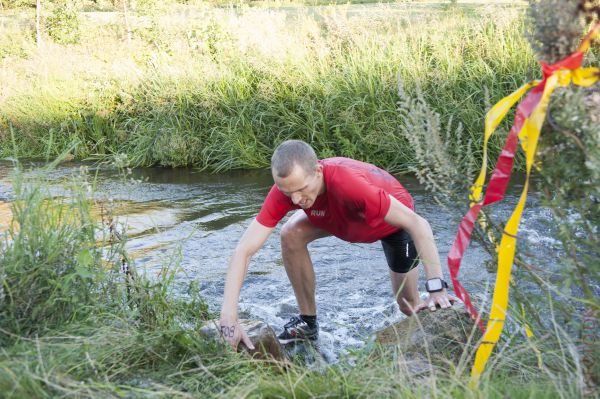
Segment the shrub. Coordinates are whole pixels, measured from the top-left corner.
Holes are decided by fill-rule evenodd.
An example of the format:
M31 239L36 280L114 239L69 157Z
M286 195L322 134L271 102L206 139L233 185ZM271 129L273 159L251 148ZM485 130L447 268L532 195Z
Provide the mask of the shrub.
M84 317L96 302L101 291L104 274L101 268L101 253L96 244L96 227L91 218L89 204L85 195L88 185L71 184L71 198L52 198L39 177L27 177L18 167L13 177L14 199L11 208L13 218L2 243L3 250L0 260L0 281L2 292L0 304L0 327L18 335L41 334L45 331L68 321Z
M600 196L600 92L597 87L585 89L572 86L555 91L541 136L537 159L540 166L536 173L542 178L535 185L544 205L550 209L554 217L550 222L563 249L553 254L551 263L534 258L525 260L517 252L514 284L510 295L520 303L532 308L528 322L538 331L544 331L551 326L549 319L538 315L551 313L553 321L564 327L579 360L578 367L584 366L586 382L590 388L600 381L600 371L595 360L600 352L598 333L600 301L600 231L600 208L598 204ZM399 111L402 117L402 132L416 149L417 164L414 169L421 181L434 192L442 203L455 209L455 213L463 215L463 210L456 211L456 202L466 209L467 195L462 164L453 148L454 142L444 137L441 131L439 117L419 95L415 99L400 91ZM578 47L585 20L591 21L595 16L581 11L586 9L569 0L552 0L548 1L532 1L529 11L530 18L529 39L539 58L548 62L555 62L572 53ZM488 219L492 230L484 232L477 226L473 234L495 259L496 246L485 238L487 234L494 234L498 243L501 230L496 225L503 222ZM532 282L549 295L532 295ZM588 55L588 60L597 59L593 52ZM416 114L406 119L408 111ZM469 175L468 182L473 182L473 177Z
M79 42L80 38L80 19L76 8L76 4L71 0L64 0L55 5L50 15L45 21L45 28L47 33L55 42L63 44L74 44Z

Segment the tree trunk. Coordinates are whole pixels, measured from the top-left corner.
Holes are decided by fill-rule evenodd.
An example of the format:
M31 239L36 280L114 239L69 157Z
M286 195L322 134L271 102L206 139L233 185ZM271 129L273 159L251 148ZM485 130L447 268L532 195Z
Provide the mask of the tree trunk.
M36 3L36 43L38 47L38 49L41 45L41 32L40 28L41 10L41 0L37 0Z
M128 14L128 8L127 6L128 0L123 0L123 10L125 27L127 35L127 43L129 44L131 43L132 35L129 23Z

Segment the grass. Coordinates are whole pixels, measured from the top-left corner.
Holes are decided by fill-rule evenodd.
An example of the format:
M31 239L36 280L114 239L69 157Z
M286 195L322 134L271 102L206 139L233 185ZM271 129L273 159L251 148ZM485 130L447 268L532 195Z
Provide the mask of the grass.
M238 168L260 168L268 166L272 149L285 138L300 138L312 143L320 156L344 155L376 163L393 171L405 171L415 164L413 149L400 132L403 121L396 112L398 75L410 92L419 83L426 99L445 121L451 116L465 126L462 140L474 142L474 148L480 148L487 89L493 102L519 87L537 67L533 55L522 36L523 26L522 8L502 5L449 7L375 5L360 12L351 6L322 7L317 11L305 7L263 9L257 8L222 9L205 6L169 8L152 14L130 16L130 42L121 16L115 13L82 15L79 44L58 45L48 39L37 49L30 28L5 27L1 40L0 156L14 155L15 146L18 157L51 159L78 142L72 154L76 159L110 159L124 152L134 165L193 166L217 171ZM498 150L498 142L492 142L492 154Z

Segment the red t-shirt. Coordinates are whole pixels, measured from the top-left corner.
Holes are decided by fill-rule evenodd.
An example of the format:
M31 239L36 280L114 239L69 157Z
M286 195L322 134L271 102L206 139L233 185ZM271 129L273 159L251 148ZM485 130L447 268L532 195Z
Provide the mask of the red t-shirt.
M312 224L346 241L371 243L399 230L398 228L388 224L383 220L390 207L389 193L410 209L414 209L412 198L406 189L389 173L373 165L347 158L337 157L318 161L323 167L323 172L326 188L326 192L318 196L313 205L304 210ZM276 185L273 185L259 213L256 218L258 222L267 227L274 227L290 210L302 208L293 204L290 198L281 193Z

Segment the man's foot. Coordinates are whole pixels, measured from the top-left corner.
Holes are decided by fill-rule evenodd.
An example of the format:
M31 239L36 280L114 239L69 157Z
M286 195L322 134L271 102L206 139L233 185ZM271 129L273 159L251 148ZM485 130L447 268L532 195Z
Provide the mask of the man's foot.
M290 318L290 322L284 325L284 330L278 337L280 343L285 344L298 341L305 340L318 340L318 324L316 321L313 327L297 316Z

